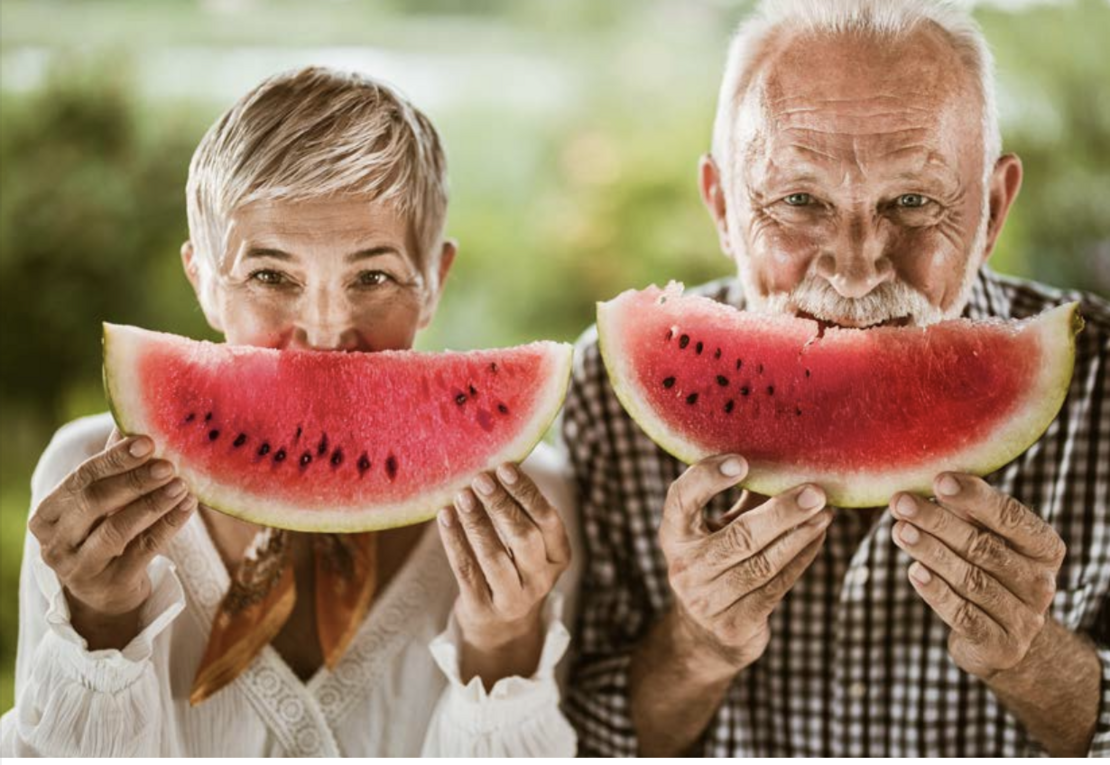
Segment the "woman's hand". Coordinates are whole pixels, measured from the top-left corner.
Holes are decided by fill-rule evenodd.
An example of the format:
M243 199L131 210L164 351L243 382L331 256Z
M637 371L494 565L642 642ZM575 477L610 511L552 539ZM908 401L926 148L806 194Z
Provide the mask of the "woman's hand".
M505 463L493 473L480 473L470 487L459 494L453 508L444 508L439 515L439 531L460 591L453 611L462 633L463 647L459 668L464 683L479 674L488 690L503 676L531 676L536 669L543 643L542 609L545 599L570 561L570 543L559 515L526 474L513 464Z
M90 650L125 647L139 632L139 610L152 591L146 567L186 522L198 504L181 479L174 479L173 465L165 461L150 459L155 445L146 436L123 438L115 429L104 450L75 469L40 504L27 525L40 543L43 561L55 571L66 593L74 629L86 639Z

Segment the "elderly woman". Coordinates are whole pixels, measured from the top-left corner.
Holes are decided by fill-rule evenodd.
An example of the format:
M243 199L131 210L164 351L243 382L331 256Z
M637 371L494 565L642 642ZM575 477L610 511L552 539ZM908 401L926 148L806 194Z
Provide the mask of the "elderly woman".
M2 718L3 755L221 755L573 755L576 737L560 713L554 670L569 641L560 619L562 595L551 590L571 558L568 536L553 503L569 510L566 488L551 454L534 454L523 470L509 463L480 476L431 524L358 535L310 535L261 528L200 506L168 462L152 458L154 443L142 434L122 438L106 414L70 423L57 433L32 476L33 506L22 569L15 708ZM209 323L232 344L368 352L410 348L417 332L430 322L457 250L443 235L447 203L445 161L435 129L424 115L390 89L370 79L313 68L270 78L240 100L207 133L193 157L187 189L190 239L181 249L185 271Z

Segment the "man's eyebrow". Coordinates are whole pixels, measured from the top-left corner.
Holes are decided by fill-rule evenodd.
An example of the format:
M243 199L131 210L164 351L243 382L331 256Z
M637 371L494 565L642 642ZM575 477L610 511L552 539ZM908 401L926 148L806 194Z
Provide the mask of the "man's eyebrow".
M349 264L360 260L367 259L383 255L390 254L401 256L401 252L395 247L391 245L381 245L373 247L359 250L355 252L348 254L345 259Z

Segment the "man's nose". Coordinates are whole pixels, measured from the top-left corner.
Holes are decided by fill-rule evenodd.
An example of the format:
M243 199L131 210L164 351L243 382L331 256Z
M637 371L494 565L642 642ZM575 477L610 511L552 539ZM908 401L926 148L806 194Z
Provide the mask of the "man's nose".
M317 289L306 297L298 318L296 336L297 344L303 347L319 350L353 350L357 344L357 333L349 307L345 301L335 296L327 289Z
M858 299L868 294L881 284L892 279L894 275L893 265L887 254L886 238L875 223L860 215L852 218L845 227L841 236L834 240L832 250L822 253L819 257L816 268L818 275L824 278L845 298Z

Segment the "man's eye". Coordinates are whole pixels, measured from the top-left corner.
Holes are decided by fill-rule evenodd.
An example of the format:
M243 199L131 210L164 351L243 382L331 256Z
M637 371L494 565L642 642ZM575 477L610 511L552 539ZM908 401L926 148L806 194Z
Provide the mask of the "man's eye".
M375 270L373 271L364 271L360 273L358 279L361 286L379 286L384 284L391 280L391 277L383 271Z
M812 196L806 193L795 193L786 196L783 200L787 205L796 207L807 206L813 203L813 199Z
M925 206L930 200L925 196L918 194L904 194L898 197L897 202L898 206L904 208L919 208Z
M283 274L277 271L267 269L263 269L252 272L249 277L252 280L268 285L279 285L285 283L285 278Z

